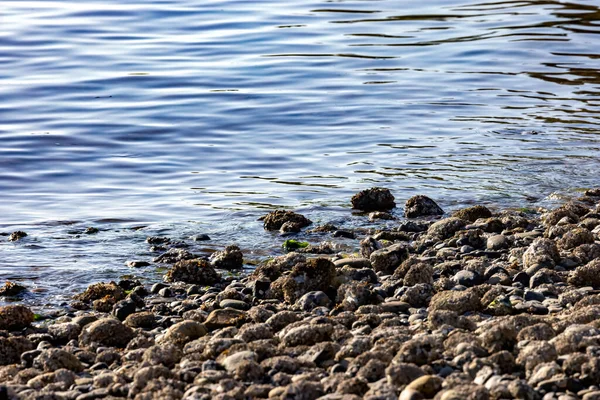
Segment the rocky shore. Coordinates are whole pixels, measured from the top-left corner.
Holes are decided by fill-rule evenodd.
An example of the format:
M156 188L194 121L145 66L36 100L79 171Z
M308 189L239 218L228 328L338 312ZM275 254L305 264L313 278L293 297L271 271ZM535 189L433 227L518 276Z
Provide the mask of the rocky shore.
M478 204L448 215L433 199L414 195L404 205L404 218L394 220L395 197L387 189L373 188L354 195L351 206L373 221L385 221L386 230L342 230L330 224L315 226L309 217L289 211L272 211L261 220L265 230L282 232L288 253L264 261L249 275L234 274L245 264L243 252L234 244L205 258L191 253L181 243L165 237L148 237L148 245L161 254L153 260L132 262L132 269L158 263L168 266L163 282L148 286L134 280L98 283L76 296L63 314L50 317L37 314L18 302L0 308L0 399L71 400L114 399L341 399L458 400L513 399L600 400L600 190L594 189L554 210L493 211ZM336 252L336 240L355 240L356 254ZM0 289L0 296L16 296L23 288L10 282ZM304 241L307 236L323 238L317 246ZM14 231L9 240L19 241L27 233Z

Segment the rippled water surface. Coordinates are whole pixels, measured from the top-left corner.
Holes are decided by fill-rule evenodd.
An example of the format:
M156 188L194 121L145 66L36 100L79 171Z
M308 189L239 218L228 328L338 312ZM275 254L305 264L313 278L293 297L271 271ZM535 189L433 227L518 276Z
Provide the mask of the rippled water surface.
M254 252L272 237L261 238L254 219L261 209L286 206L340 218L352 192L377 184L391 188L400 202L417 193L429 194L447 208L474 201L503 206L542 201L548 194L598 185L600 134L600 9L596 1L471 1L467 0L261 1L2 1L0 25L0 230L7 232L22 228L31 234L25 242L13 245L0 236L0 276L62 289L123 273L123 260L148 250L142 239L157 230L182 238L191 233L208 232L222 241L247 242ZM105 227L98 236L77 236L78 230L90 225ZM129 229L143 223L146 229Z

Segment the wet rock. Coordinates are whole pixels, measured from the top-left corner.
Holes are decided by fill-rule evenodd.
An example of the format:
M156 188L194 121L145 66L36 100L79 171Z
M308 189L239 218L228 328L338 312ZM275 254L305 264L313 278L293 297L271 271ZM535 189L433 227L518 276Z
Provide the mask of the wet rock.
M17 241L23 238L28 236L26 232L22 231L15 231L10 234L8 240L9 241L14 242L12 241Z
M153 262L160 263L173 264L182 261L186 260L190 260L198 258L196 255L182 248L170 248L165 252L154 258Z
M204 324L207 329L211 331L222 328L232 326L237 326L244 322L246 315L244 311L228 308L224 309L220 309L212 311L208 316Z
M351 200L352 206L355 209L366 211L388 211L396 206L394 197L389 190L385 188L374 187L369 189L363 190L353 196Z
M60 349L53 348L42 351L40 355L35 358L33 362L33 367L44 371L51 372L61 369L65 369L76 372L81 372L84 368L79 359L67 351Z
M126 262L126 265L131 268L141 268L146 267L152 265L148 262L144 261L131 260Z
M349 239L354 239L357 237L356 236L352 231L342 230L335 230L332 235L334 236L332 237L339 237Z
M474 291L470 290L463 291L443 291L434 295L430 303L430 308L432 311L437 310L447 310L454 311L460 315L470 311L477 311L481 309L480 299Z
M524 269L527 269L533 266L546 267L550 268L555 266L560 260L560 255L556 246L555 242L549 239L541 238L537 238L528 248L523 255L522 260Z
M166 282L182 282L203 285L212 285L220 281L220 276L209 262L201 259L195 260L186 260L177 262L167 273L164 277Z
M467 221L454 217L450 217L436 222L429 227L427 232L428 236L438 238L443 240L451 237L458 231L462 229L467 225Z
M492 217L492 213L487 207L480 205L469 207L461 209L452 214L453 217L459 218L467 221L474 222L481 218L488 218Z
M99 320L84 327L79 337L79 342L81 346L94 347L104 346L124 348L127 344L135 335L132 329L122 324L119 320L111 318L105 318Z
M496 235L492 236L487 239L486 248L490 250L498 250L503 249L508 247L510 243L509 242L506 236L502 235Z
M374 270L392 274L396 268L409 257L408 247L406 243L397 243L385 248L374 251L370 254L370 261Z
M568 281L569 284L580 287L585 286L591 286L595 288L600 288L600 259L596 259L583 266L576 268L569 278Z
M26 287L16 283L7 281L3 287L0 287L0 297L15 297L20 295L27 291Z
M202 324L192 320L187 320L178 323L168 328L165 334L156 342L160 344L170 343L182 348L186 343L207 335L207 328Z
M428 197L423 195L416 195L407 200L405 204L405 216L408 218L414 218L424 216L431 216L440 215L444 214L444 212L435 201Z
M231 245L226 247L223 251L216 252L211 255L210 260L211 264L216 268L232 270L230 269L239 269L243 267L243 255L239 247L235 245Z
M312 221L300 214L295 213L290 211L280 210L275 211L271 212L265 216L263 221L264 229L274 231L279 230L282 226L284 224L288 222L296 224L301 228L312 224Z
M0 330L17 330L25 328L34 321L34 314L28 307L21 305L9 305L7 306L0 306Z
M124 299L126 296L125 291L114 282L107 283L99 283L90 285L83 293L74 296L75 299L88 303L97 300L107 300L111 303L111 307L118 301Z
M338 260L334 261L335 268L341 268L345 266L348 266L355 269L371 268L372 266L370 260L367 258L345 258Z

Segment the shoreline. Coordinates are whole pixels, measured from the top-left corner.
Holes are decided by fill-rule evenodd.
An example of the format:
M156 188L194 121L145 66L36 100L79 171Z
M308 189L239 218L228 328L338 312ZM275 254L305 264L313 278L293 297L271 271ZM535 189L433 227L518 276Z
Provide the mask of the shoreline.
M233 244L202 258L177 241L161 236L147 237L149 249L162 252L153 262L169 265L163 282L146 287L134 279L92 285L73 300L65 311L42 317L15 302L0 309L0 398L43 399L150 398L225 399L441 399L600 399L600 248L600 189L590 189L581 197L540 215L513 211L492 212L484 206L472 205L449 215L427 196L414 196L405 203L406 218L398 222L389 211L397 205L388 189L366 189L352 198L353 207L384 229L338 227L327 224L318 226L305 216L289 211L272 211L262 220L265 230L282 233L275 240L286 245L289 253L261 262L253 272L238 274L245 262L241 249ZM303 235L308 231L323 242L309 244ZM344 241L352 241L361 252L355 255ZM25 236L13 232L15 242Z

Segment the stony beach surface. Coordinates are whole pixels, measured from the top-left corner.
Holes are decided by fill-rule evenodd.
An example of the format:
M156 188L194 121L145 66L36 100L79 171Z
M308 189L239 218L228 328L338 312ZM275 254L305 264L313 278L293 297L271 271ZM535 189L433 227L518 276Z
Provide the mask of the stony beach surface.
M0 399L237 399L395 399L404 400L515 399L600 400L600 190L594 189L554 210L491 210L481 205L469 206L449 215L427 196L413 196L404 205L405 218L394 220L395 197L385 188L374 188L355 194L350 203L372 221L386 221L386 230L341 229L329 224L315 226L308 215L276 210L262 219L265 230L282 232L289 253L263 261L252 273L243 276L228 271L239 271L245 262L241 249L233 244L207 258L189 252L181 243L165 237L148 237L147 242L159 255L153 260L131 261L132 269L158 263L169 266L162 282L147 287L134 280L96 283L77 295L65 312L50 316L39 315L18 302L0 308ZM337 252L335 242L342 239L356 240L356 254ZM0 296L13 297L26 288L10 281L0 291ZM317 246L302 241L306 231L323 239ZM20 241L27 233L15 231L8 240Z

